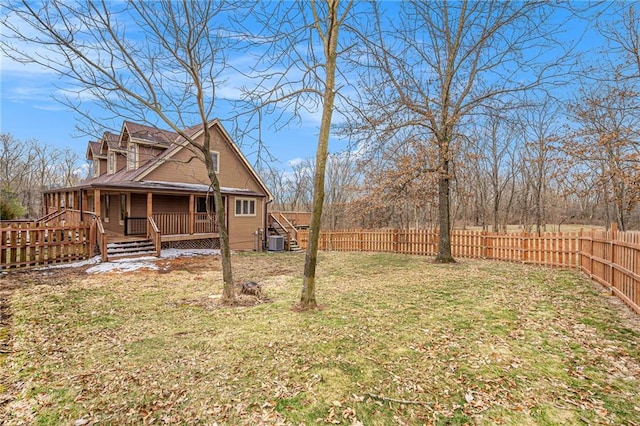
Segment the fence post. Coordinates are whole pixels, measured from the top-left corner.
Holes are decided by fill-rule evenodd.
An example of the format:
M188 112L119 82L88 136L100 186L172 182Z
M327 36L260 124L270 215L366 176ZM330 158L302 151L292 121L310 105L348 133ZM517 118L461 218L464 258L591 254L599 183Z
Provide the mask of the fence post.
M610 244L609 257L608 262L609 260L609 270L610 270L609 274L610 279L609 282L611 287L615 289L615 270L614 266L615 258L615 251L617 235L618 230L617 223L611 223L611 234L609 244Z
M526 230L523 230L521 238L521 260L523 263L527 263L529 258L528 254L529 246L529 239Z

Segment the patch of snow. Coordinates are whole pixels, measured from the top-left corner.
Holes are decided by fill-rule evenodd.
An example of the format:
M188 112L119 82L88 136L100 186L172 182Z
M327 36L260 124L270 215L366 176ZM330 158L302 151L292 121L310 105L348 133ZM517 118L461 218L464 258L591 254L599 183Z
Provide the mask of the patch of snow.
M70 263L65 263L52 265L39 268L34 268L34 270L47 270L51 269L70 268L82 267L90 265L94 265L100 263L100 256L94 256L94 257L81 261Z
M153 257L145 257L141 258L135 258L116 260L109 262L101 263L86 270L86 273L91 274L95 274L111 272L120 272L118 273L130 272L141 269L158 270L159 268L154 262L159 259Z
M155 270L159 270L158 266L155 262L159 260L157 257L146 257L118 259L108 262L98 264L86 270L87 274L94 274L112 272L120 272L118 273L130 272L141 269ZM161 251L161 259L173 259L181 257L188 257L212 255L219 255L221 250L207 249L167 249Z
M158 264L154 263L161 259L173 259L183 257L205 256L212 255L220 255L220 250L212 249L167 249L161 251L160 258L152 256L133 258L115 259L109 262L101 263L101 256L95 256L89 259L77 262L59 264L37 268L34 270L47 271L45 270L64 268L75 268L95 265L85 271L89 274L94 274L112 272L119 272L121 273L134 271L140 269L159 270Z
M181 257L205 256L208 255L219 255L221 254L220 250L216 249L167 249L161 251L161 258L171 259Z

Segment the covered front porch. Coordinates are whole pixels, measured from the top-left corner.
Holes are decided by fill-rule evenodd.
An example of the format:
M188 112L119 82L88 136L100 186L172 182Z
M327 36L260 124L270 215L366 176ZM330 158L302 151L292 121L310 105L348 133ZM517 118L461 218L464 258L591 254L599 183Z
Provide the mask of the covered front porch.
M64 223L93 222L96 226L96 241L104 260L111 247L135 242L147 241L159 255L161 247L214 248L219 238L219 230L215 216L215 206L212 198L205 193L192 192L188 194L172 192L142 192L134 189L118 188L74 188L61 191L49 191L44 194L44 215L42 219L48 223Z
M162 241L170 241L220 237L215 215L215 206L212 198L204 194L193 194L184 195L155 193L151 192L143 193L119 190L115 191L102 189L78 189L73 191L55 192L45 193L44 204L45 208L44 217L53 218L59 213L58 219L68 222L84 222L95 217L100 220L109 238L142 236L148 234L150 225L154 222L162 236Z

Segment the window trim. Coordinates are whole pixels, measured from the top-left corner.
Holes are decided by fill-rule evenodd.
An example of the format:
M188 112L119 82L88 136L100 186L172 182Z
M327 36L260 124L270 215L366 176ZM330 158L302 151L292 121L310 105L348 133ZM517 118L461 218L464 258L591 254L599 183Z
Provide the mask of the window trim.
M216 174L219 173L220 169L220 153L217 151L210 151L210 155L214 164L214 171ZM215 154L215 161L213 161L214 157Z
M108 174L115 174L116 164L116 153L114 152L109 152L108 157L108 161L107 168Z
M109 222L110 208L110 194L103 194L100 196L104 197L101 204L102 208L102 212L103 222L107 223Z
M256 217L256 198L247 198L235 197L235 205L234 212L236 217ZM247 213L243 213L245 210L245 205ZM240 206L240 212L238 211ZM253 213L250 211L253 210Z
M133 143L129 143L129 145L127 149L127 170L136 170L138 167L138 160L139 152L138 145Z
M127 193L120 193L119 202L120 200L119 222L120 225L124 225L124 222L127 216L128 210L129 198Z

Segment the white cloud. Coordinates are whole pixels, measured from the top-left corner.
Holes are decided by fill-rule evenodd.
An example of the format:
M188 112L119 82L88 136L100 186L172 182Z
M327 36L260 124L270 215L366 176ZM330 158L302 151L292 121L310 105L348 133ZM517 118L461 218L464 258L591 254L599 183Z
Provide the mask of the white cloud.
M306 160L302 158L298 157L297 157L287 161L287 163L290 167L294 167L299 165L305 162Z

